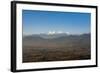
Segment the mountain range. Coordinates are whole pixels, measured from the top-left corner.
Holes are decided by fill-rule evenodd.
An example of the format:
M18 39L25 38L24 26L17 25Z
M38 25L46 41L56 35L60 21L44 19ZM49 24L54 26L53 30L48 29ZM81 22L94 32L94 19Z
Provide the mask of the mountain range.
M57 48L58 47L71 47L72 45L72 47L76 46L81 47L85 47L90 48L90 46L91 38L90 40L91 36L90 33L86 34L74 35L70 35L63 33L59 34L54 34L50 35L46 34L35 34L27 36L23 36L23 45L26 46L42 47L52 47L50 48L55 47Z

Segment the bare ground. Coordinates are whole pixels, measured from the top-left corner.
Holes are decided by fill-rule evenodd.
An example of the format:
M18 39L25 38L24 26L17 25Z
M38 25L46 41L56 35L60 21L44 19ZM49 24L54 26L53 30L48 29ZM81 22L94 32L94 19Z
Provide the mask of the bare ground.
M32 47L28 46L23 46L23 60L24 64L26 62L42 62L53 61L57 61L72 60L81 60L90 59L91 57L90 53L90 49L84 48L70 48L72 49L68 48L63 47L65 48L49 48L43 47L43 48L31 46Z

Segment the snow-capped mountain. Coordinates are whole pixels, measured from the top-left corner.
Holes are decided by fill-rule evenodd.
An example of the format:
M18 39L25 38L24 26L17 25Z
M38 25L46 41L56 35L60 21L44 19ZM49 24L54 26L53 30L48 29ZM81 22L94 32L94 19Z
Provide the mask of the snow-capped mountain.
M52 34L39 34L40 37L47 39L60 38L58 37L68 36L68 34L64 33L54 33Z
M64 32L60 31L56 32L54 31L50 31L46 33L33 34L31 35L27 35L24 37L30 37L28 36L33 37L38 37L46 39L50 39L62 37L70 35L69 32Z

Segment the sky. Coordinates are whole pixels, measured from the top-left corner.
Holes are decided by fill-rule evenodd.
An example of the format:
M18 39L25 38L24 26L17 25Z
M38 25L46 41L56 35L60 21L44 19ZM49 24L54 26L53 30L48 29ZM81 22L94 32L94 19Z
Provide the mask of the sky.
M71 34L78 34L89 33L90 31L91 20L89 19L91 19L91 15L90 13L86 13L72 12L64 12L48 11L44 11L28 10L23 10L22 13L22 17L23 33L25 35L38 34L42 33L59 32L67 32Z

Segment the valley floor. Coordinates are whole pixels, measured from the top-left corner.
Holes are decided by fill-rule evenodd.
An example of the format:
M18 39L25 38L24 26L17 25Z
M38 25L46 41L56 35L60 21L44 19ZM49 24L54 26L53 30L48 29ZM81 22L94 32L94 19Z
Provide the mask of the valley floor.
M44 48L46 47L42 48L30 47L26 46L28 47L24 46L23 49L23 63L32 62L40 62L55 61L63 61L67 60L65 61L70 60L83 60L90 59L91 58L90 49L82 48L75 49L74 47L73 49L67 48Z

